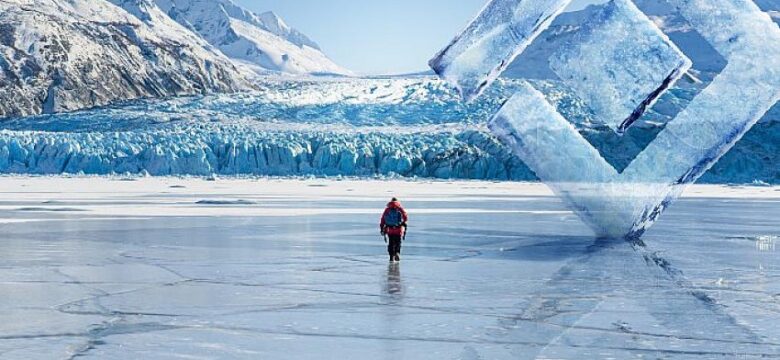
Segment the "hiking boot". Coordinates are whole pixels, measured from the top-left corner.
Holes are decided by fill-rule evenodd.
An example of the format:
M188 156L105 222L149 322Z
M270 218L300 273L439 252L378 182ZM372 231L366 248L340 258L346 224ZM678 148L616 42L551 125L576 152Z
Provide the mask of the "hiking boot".
M398 262L399 260L400 262L400 256L401 255L397 254L394 256L394 260Z
M395 258L393 255L390 255L389 261L392 262L396 259Z

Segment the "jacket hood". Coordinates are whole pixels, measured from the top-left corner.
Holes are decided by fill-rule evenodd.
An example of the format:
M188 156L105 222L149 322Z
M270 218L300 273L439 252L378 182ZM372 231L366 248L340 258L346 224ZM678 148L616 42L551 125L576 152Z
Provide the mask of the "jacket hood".
M392 201L387 204L388 209L389 208L401 208L402 206L400 202L398 201Z

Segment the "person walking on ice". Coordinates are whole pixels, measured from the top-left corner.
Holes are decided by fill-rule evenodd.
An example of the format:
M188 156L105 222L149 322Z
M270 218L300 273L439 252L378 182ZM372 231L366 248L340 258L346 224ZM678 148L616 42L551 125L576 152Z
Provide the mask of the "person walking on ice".
M401 245L406 233L408 217L400 202L395 197L387 204L380 221L380 231L388 245L388 252L390 257L390 261L400 261L400 257Z

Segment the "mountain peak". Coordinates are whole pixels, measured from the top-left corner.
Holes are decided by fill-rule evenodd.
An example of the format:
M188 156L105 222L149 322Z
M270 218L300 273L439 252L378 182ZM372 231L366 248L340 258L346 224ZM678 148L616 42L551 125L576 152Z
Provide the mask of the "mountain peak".
M318 73L349 74L349 71L337 65L324 54L316 43L299 31L289 26L275 12L268 12L258 15L238 5L230 0L155 0L160 7L179 23L193 30L236 62L253 71L261 74L269 71L299 74Z
M284 38L301 47L306 46L313 48L317 50L321 50L318 44L296 29L290 27L279 15L272 11L267 11L257 16L264 26L266 30Z
M278 22L286 26L286 25L279 15L274 12L275 11L267 11L262 13L258 16L263 20L267 20L273 22Z
M267 11L257 16L261 22L267 30L275 34L280 35L289 33L292 29L287 25L281 17L272 11Z

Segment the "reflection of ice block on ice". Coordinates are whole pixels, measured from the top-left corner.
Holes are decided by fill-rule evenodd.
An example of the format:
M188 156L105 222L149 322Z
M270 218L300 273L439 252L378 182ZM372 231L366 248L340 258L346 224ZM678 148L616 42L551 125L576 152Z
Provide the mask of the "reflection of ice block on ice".
M492 0L469 26L453 42L430 61L430 65L437 74L457 87L463 97L469 101L475 98L500 75L507 66L543 31L548 27L552 21L572 0Z
M630 0L612 0L601 9L568 43L550 57L550 68L587 103L600 121L621 133L642 116L653 103L691 67L691 62Z

